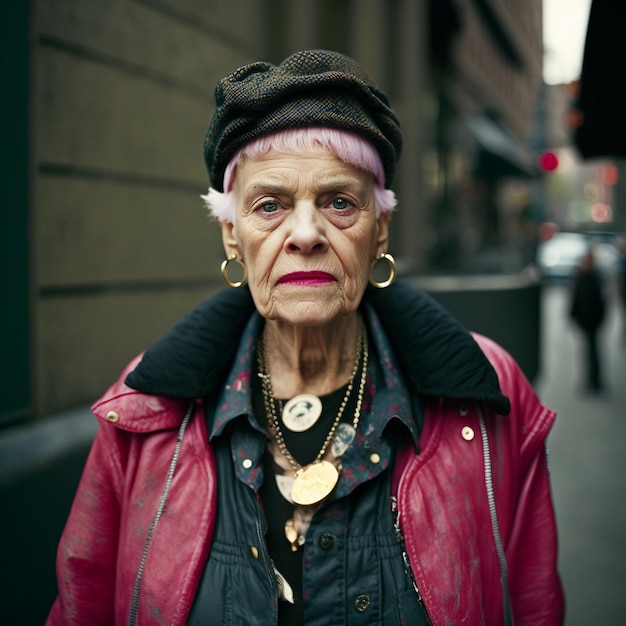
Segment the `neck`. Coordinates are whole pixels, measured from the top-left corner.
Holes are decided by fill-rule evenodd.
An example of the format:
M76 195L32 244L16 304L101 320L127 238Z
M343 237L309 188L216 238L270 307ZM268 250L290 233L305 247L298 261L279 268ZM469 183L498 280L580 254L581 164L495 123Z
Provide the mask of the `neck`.
M267 321L264 331L264 338L267 366L271 373L273 393L276 398L289 398L301 393L311 393L319 396L327 394L345 385L351 377L356 352L358 335L358 318L356 314L336 321L332 325L321 327L295 327L275 321Z

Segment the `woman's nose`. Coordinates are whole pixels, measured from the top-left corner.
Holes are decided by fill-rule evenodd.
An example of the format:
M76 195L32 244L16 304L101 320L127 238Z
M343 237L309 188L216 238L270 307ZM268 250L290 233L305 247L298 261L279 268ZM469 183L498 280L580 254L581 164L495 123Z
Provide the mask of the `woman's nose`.
M308 253L313 252L324 252L328 247L328 242L325 235L323 218L319 213L318 209L314 206L308 204L304 206L296 206L288 220L290 230L284 244L286 250L290 252Z

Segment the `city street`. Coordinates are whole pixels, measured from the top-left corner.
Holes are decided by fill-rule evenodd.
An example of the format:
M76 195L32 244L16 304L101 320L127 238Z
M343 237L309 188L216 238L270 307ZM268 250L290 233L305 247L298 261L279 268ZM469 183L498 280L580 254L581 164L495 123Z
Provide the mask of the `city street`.
M543 298L543 373L535 386L544 403L558 412L558 418L549 440L554 495L560 534L560 569L566 593L567 611L566 626L626 624L626 374L626 345L624 341L623 324L617 305L613 304L604 329L602 340L605 380L608 390L602 395L586 395L580 384L582 373L580 337L567 318L568 291L564 286L545 287Z

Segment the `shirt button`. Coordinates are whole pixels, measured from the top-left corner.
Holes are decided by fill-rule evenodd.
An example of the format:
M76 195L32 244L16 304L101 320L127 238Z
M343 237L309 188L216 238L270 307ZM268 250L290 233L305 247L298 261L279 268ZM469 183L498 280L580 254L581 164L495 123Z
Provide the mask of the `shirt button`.
M116 423L119 421L120 417L118 413L114 411L109 411L106 416L107 421L114 423Z
M465 405L461 405L459 411L459 412L461 416L465 416L468 412L468 407Z
M370 460L372 464L376 464L380 463L381 459L380 455L377 453L372 453L370 456Z
M327 551L332 549L335 543L335 539L333 535L329 532L325 532L320 536L319 540L319 544L320 548Z
M253 464L251 460L249 459L245 459L242 461L242 465L244 469L249 469L251 468Z
M356 597L355 602L355 606L358 612L362 612L366 611L370 605L371 601L368 595L363 594Z
M464 426L461 432L461 435L465 441L472 441L475 435L474 430L469 426Z

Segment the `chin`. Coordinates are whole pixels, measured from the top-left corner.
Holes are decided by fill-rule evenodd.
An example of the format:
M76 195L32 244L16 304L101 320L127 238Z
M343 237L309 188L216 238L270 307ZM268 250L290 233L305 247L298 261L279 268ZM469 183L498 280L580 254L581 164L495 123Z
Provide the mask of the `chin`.
M280 322L294 326L309 327L314 327L330 325L356 311L356 307L348 309L343 302L332 301L328 302L312 301L297 301L299 302L275 303L265 314L261 311L266 319Z

